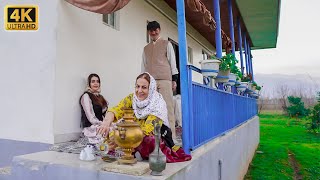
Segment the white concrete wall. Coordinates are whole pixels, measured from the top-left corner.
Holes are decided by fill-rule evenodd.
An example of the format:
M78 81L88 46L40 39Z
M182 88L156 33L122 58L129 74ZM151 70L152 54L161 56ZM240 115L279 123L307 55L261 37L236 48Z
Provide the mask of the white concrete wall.
M161 36L166 39L169 37L178 43L177 32L177 26L171 21L147 2L140 0L133 0L129 4L119 11L120 15L120 29L116 30L102 23L102 15L89 12L75 7L63 1L59 2L58 12L57 55L57 59L55 75L55 89L56 93L55 97L54 130L55 142L65 141L76 136L80 130L79 126L80 122L80 107L78 101L85 87L85 79L91 73L96 73L101 76L102 86L102 93L110 103L110 106L113 106L129 93L133 92L134 88L135 78L140 72L141 57L143 48L146 44L146 26L147 20L157 20L161 25L162 31ZM202 58L201 51L205 48L193 39L188 36L188 46L193 49L193 54L194 64L199 67L198 61ZM201 38L198 34L193 33L194 37ZM202 77L198 75L198 81L202 82ZM213 49L213 47L205 47L208 49ZM208 44L208 42L203 43Z
M256 116L251 119L245 123L222 136L219 137L211 141L197 149L191 154L193 158L191 163L182 170L166 179L184 180L205 179L220 180L242 180L247 172L250 162L251 162L259 143L260 135L259 126L259 118L260 117ZM219 161L221 161L221 166L219 166Z
M4 19L1 15L0 22L0 74L1 80L0 97L1 101L0 106L0 138L7 139L49 143L53 143L53 124L54 102L54 80L56 53L56 35L57 13L56 9L58 0L43 1L29 0L22 1L18 0L0 0L1 14L3 15L4 6L10 4L34 4L39 6L39 30L35 32L8 32L4 30Z
M139 74L140 70L141 57L143 48L146 44L146 26L147 20L156 20L161 23L163 39L171 38L178 43L176 21L174 11L162 1L153 1L160 3L161 7L155 7L143 0L133 0L120 11L120 29L116 30L102 23L102 15L82 10L67 3L63 0L45 1L26 0L22 2L17 0L6 0L0 2L1 7L10 4L34 4L39 6L39 30L35 32L8 32L4 30L3 23L4 18L0 18L0 65L0 74L3 78L2 85L0 89L0 112L1 116L0 120L5 126L0 126L0 138L7 139L47 143L61 142L76 138L80 131L80 107L78 101L85 87L86 77L92 72L100 74L102 81L102 93L112 106L133 90L135 77ZM198 62L202 57L202 49L214 49L198 32L188 27L188 46L192 48L194 65L199 66ZM203 78L199 75L193 79L201 82Z

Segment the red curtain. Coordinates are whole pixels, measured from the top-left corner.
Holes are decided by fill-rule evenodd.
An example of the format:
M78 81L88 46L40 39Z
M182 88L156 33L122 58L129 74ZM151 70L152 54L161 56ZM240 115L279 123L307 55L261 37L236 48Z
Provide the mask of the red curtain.
M211 29L215 30L216 26L216 24L209 10L207 10L206 6L199 0L187 0L187 4L188 6L192 11L201 13L203 17L203 22L207 27L208 25Z
M66 1L75 6L85 10L97 13L104 14L109 14L118 10L122 8L129 3L130 0L66 0Z
M209 10L207 10L206 6L199 0L187 0L187 4L188 6L192 11L201 13L203 17L203 21L204 25L208 26L213 30L217 29L216 28L216 23ZM225 42L225 47L231 47L231 40L223 30L221 30L222 34L222 38Z

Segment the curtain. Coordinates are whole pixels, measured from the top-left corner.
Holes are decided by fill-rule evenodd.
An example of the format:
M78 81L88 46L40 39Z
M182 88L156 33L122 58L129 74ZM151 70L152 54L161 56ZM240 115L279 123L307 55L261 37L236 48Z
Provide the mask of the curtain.
M209 10L207 10L206 6L199 0L187 0L187 4L190 9L194 12L198 12L202 14L203 18L203 24L210 27L213 30L217 29L216 28L216 23ZM225 42L225 47L231 47L230 44L231 44L231 40L223 30L221 30L222 34L222 38Z
M203 21L204 25L208 26L212 29L215 30L216 26L216 24L209 10L207 10L206 6L199 0L187 0L187 4L188 6L192 11L201 13L203 17Z
M122 8L130 2L130 0L66 0L66 1L75 6L85 10L97 13L104 14L109 14L118 10Z

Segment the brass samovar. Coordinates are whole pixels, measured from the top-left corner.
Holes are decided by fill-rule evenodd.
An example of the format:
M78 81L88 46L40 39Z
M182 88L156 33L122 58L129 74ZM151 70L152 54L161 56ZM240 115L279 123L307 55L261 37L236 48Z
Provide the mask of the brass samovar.
M138 123L134 121L134 115L133 117L134 112L133 109L127 108L129 109L124 109L124 116L123 118L124 120L117 124L117 127L115 131L115 142L121 149L124 153L118 160L119 163L124 164L133 164L137 162L137 160L133 157L132 153L134 148L138 147L141 143L143 139L143 132L140 127Z

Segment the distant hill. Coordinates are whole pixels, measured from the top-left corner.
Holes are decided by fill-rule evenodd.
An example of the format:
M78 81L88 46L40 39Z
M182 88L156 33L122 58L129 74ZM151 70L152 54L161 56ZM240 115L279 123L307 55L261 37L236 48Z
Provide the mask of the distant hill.
M277 93L278 90L280 86L287 86L290 91L290 94L294 94L301 93L308 97L314 97L316 93L316 92L320 91L320 77L313 77L307 74L286 75L282 74L255 74L254 78L255 80L258 84L263 86L262 91L261 90L262 97L267 97L274 98L279 97L279 93Z

